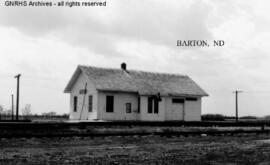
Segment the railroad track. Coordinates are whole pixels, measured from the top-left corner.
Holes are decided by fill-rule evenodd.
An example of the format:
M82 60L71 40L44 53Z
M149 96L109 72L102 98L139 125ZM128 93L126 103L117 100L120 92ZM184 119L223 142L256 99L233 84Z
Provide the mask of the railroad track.
M270 130L224 130L220 131L190 131L176 132L178 131L170 132L121 132L93 133L43 133L22 133L4 134L0 134L0 138L33 138L33 137L37 138L48 137L46 138L55 137L75 137L73 136L82 137L99 137L120 136L163 136L167 137L178 136L176 137L182 136L186 136L184 137L191 136L232 136L236 135L259 134L269 134Z
M58 126L62 127L69 126L102 126L106 127L123 126L150 126L169 127L167 126L177 127L181 126L188 127L237 127L253 127L270 126L270 120L268 121L241 121L237 122L229 121L112 121L82 122L33 122L29 121L23 122L24 121L15 122L7 121L9 122L1 121L0 122L0 128L13 126L14 127L45 127Z
M74 136L83 137L94 137L117 136L147 136L151 135L158 136L202 136L200 135L207 136L209 135L214 136L230 135L241 134L269 134L270 132L269 125L270 127L270 122L201 122L137 122L135 121L121 122L96 122L64 123L54 122L44 123L22 122L10 122L0 123L0 138L18 138L23 137L27 138L36 137L70 137Z

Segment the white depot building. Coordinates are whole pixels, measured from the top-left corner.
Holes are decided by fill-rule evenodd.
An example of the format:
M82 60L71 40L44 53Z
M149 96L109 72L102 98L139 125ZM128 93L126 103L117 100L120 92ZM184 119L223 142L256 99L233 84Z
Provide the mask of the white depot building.
M201 98L208 95L205 91L198 86L192 79L185 75L157 73L133 70L128 70L125 63L122 63L120 69L103 68L79 65L72 76L64 91L66 93L70 93L70 120L106 120L111 121L115 120L122 121L126 120L151 121L201 121Z

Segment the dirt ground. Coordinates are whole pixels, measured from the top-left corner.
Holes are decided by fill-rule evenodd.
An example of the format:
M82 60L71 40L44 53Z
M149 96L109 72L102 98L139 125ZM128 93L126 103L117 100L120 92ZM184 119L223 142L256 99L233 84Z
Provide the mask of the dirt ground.
M192 165L201 164L217 165L222 164L255 164L266 165L270 164L270 135L239 135L237 136L207 136L185 137L169 137L149 136L141 137L137 136L123 137L114 137L82 138L78 137L66 138L35 138L27 139L21 138L17 139L0 139L0 164L8 165L9 164L126 164L149 164L153 165L160 164L188 164Z

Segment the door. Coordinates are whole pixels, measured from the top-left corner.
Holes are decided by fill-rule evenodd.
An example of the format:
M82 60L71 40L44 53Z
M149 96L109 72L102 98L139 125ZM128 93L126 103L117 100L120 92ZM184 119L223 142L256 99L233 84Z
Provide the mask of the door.
M184 99L180 99L176 98L178 99L172 99L171 114L171 120L180 120L178 121L182 120L180 121L184 120Z

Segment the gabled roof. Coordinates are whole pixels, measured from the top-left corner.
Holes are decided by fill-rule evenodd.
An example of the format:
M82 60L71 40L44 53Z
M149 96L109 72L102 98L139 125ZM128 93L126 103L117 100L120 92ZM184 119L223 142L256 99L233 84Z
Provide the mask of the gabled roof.
M97 90L108 91L130 92L134 92L138 93L142 95L153 95L158 93L158 92L162 95L170 95L177 96L175 95L205 96L209 95L195 83L192 79L185 75L170 74L162 73L157 73L133 70L113 69L79 65L76 70L64 91L66 93L70 92L80 73L84 73L95 86Z

